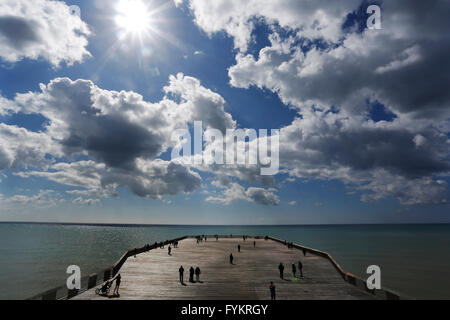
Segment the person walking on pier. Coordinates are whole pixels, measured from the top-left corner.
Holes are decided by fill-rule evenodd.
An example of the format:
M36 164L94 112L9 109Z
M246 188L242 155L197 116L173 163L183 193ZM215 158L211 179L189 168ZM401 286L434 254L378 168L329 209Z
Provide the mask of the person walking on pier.
M271 300L274 301L276 300L276 287L273 282L271 282L270 287L269 286L271 296Z
M169 244L168 251L168 255L171 255L172 249L170 245Z
M116 284L113 294L114 293L115 296L120 296L119 293L120 286L121 282L121 276L120 274L115 278Z
M195 270L196 280L198 282L200 282L200 277L201 271L199 267L198 266Z
M281 262L278 268L280 273L280 278L283 279L284 279L284 266Z
M234 258L232 254L230 254L230 264L234 265L233 264Z
M183 284L184 282L184 271L185 271L182 265L179 269L179 273L180 283Z
M194 281L194 274L195 272L193 267L191 267L190 270L189 282L193 283Z
M238 250L239 254L241 251L241 247L242 246L238 245Z
M254 248L256 248L256 241L254 241Z
M303 265L301 261L299 261L298 264L299 273L301 278L303 278Z
M292 264L292 269L293 277L296 278L296 269L297 269L295 264Z

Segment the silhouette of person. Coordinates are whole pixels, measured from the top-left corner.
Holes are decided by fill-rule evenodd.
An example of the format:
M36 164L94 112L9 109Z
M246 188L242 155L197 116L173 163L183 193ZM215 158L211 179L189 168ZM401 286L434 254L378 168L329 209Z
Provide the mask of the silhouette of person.
M246 237L244 235L243 237L243 241L245 242L246 241Z
M198 266L195 270L196 280L198 282L200 282L200 277L201 271L199 267Z
M232 254L230 254L230 264L233 264L234 258Z
M273 282L271 282L270 287L269 286L271 296L271 300L274 301L276 300L276 287Z
M241 252L241 247L242 246L238 245L238 252Z
M119 292L121 281L121 275L119 274L116 278L116 280L115 278L116 283L114 291L114 295L119 296Z
M168 248L168 255L172 255L171 254L172 249L170 245Z
M292 269L293 277L296 278L296 265L294 264L292 264Z
M256 248L256 241L254 241L254 248Z
M184 269L182 265L179 269L179 273L180 283L183 284L184 282Z
M278 268L280 273L280 278L283 279L284 279L284 266L281 262Z
M193 283L194 281L194 274L195 272L193 267L191 267L190 270L189 282Z
M301 261L299 261L298 264L298 266L300 277L303 277L303 265Z

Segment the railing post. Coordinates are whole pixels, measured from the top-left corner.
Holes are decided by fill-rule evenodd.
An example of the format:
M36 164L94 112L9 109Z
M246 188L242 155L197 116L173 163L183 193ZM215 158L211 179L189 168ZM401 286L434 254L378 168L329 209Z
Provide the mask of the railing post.
M70 299L78 295L79 291L78 289L70 289L72 290L68 290L68 294L67 298Z
M111 269L107 269L108 270L105 270L104 274L104 278L103 279L105 283L107 281L110 280L111 276Z
M89 276L88 283L88 289L90 289L96 287L97 283L97 274L93 274Z
M43 300L56 300L57 298L57 289L56 289L49 291L43 294L42 299Z

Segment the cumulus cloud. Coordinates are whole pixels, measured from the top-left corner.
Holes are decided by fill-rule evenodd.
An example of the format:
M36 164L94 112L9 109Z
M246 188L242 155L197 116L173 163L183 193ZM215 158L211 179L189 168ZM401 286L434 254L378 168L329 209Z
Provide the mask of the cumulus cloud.
M272 205L276 206L280 204L280 202L279 198L273 191L264 189L262 188L249 188L246 193L246 196L252 201L259 204L268 205Z
M219 0L215 1L201 0L173 0L178 7L185 1L195 17L195 21L200 28L210 35L219 32L224 31L234 38L236 48L245 51L252 40L252 34L256 20L262 19L268 24L276 24L291 29L301 29L305 36L313 38L323 38L329 41L337 41L341 33L341 25L344 21L347 14L358 7L359 0L349 0L336 3L323 0L309 1L297 1L283 0L279 1L267 0L251 0L245 1L231 0Z
M0 138L6 146L10 135L11 145L6 149L0 147L0 162L2 169L18 167L14 164L15 154L24 149L31 154L29 164L34 164L38 170L19 171L15 174L24 178L33 176L43 178L78 189L67 192L77 197L77 203L87 200L115 196L117 187L128 187L135 195L159 200L165 195L174 195L180 193L190 193L201 187L202 179L198 173L179 163L162 160L158 158L172 146L171 136L173 131L179 128L187 128L188 124L197 120L203 121L209 126L217 126L223 129L234 127L235 123L230 114L225 111L225 100L219 95L203 87L197 79L180 74L170 78L169 84L165 89L167 96L157 103L146 102L141 95L133 92L120 92L103 90L86 80L73 81L67 78L58 78L45 85L41 84L41 92L32 92L17 95L13 102L19 107L21 112L32 114L40 114L49 120L44 132L33 133L21 128L12 127L1 124ZM83 161L72 161L78 156L86 156L91 160ZM59 157L66 157L71 162L56 162ZM26 157L21 156L22 165L27 165ZM46 164L48 168L36 166L42 162ZM7 134L8 130L13 131L15 135ZM35 141L20 142L31 138ZM179 98L178 102L169 97ZM25 137L19 140L20 134Z
M382 3L382 30L362 30L343 27L351 21L348 17L358 11L365 12L369 3L362 1L348 0L333 4L323 1L235 1L221 0L212 2L205 0L186 0L198 26L209 34L223 31L235 39L236 47L241 49L237 56L237 64L229 69L231 85L242 88L253 86L270 89L278 94L284 103L301 109L327 105L359 113L366 112L366 99L377 100L396 112L410 113L417 117L436 118L449 116L450 94L446 86L450 65L446 53L450 47L448 36L450 24L444 13L450 10L450 2L443 0L434 1L432 6L419 0L386 1ZM257 57L246 53L254 29L255 19L259 19L272 29L269 38L271 45L262 49ZM364 25L366 21L353 21ZM177 6L183 1L176 1Z
M274 193L274 189L269 189L257 188L253 187L246 189L237 183L228 183L224 186L220 181L216 181L215 184L218 187L223 189L220 195L211 196L206 199L207 202L223 204L224 205L229 205L234 202L244 200L244 201L253 202L262 205L271 205L276 206L280 204L279 197Z
M226 102L220 95L202 86L199 80L195 78L186 76L180 73L176 76L170 76L169 85L163 89L169 95L181 98L181 107L191 121L202 120L205 127L217 129L224 132L228 129L235 128L236 124L231 115L225 111Z
M365 18L354 19L357 11L365 13L367 1L341 1L335 5L318 1L248 1L244 4L239 1L215 1L214 5L202 0L186 0L197 25L210 35L224 30L233 39L239 51L236 55L236 64L229 69L230 85L245 89L253 86L275 92L285 105L298 111L300 116L290 125L281 130L280 161L284 171L292 178L338 180L368 193L362 196L363 201L394 197L404 204L445 203L447 186L439 177L449 175L449 135L450 95L447 85L450 66L446 53L450 47L448 33L450 22L443 16L450 8L448 1L435 1L431 6L421 1L391 1L382 3L382 30L365 30ZM268 40L270 44L255 55L246 52L254 40L251 35L257 23L265 23L269 28ZM397 117L392 121L372 122L370 112L377 102ZM176 1L178 6L184 1Z
M301 30L289 37L283 37L275 30L270 36L271 45L262 49L256 59L253 55L241 53L237 55L237 64L229 70L231 84L237 87L247 88L253 86L269 89L279 94L284 103L301 109L326 106L332 106L359 114L366 112L368 99L379 101L395 112L410 114L415 117L426 118L448 117L450 114L447 106L450 101L450 95L446 87L446 75L450 70L450 64L445 54L450 45L447 35L450 25L447 19L438 19L450 6L447 1L438 1L432 6L426 6L420 1L396 1L383 3L383 30L365 30L361 33L357 32L343 33L341 41L331 46L322 46L316 43ZM417 19L424 11L428 17L436 17L436 21L418 26Z
M87 25L78 15L72 14L68 5L62 1L38 0L31 1L25 0L3 0L0 4L0 58L8 62L16 62L26 58L35 60L41 58L48 60L53 66L59 66L61 62L65 62L69 65L79 62L90 55L86 48L88 44L87 37L91 34Z
M377 200L390 196L397 198L402 203L441 203L445 197L446 185L432 180L433 176L446 176L450 168L449 158L450 150L447 135L432 127L407 126L399 119L389 122L376 123L363 117L349 117L342 114L317 111L303 118L298 118L289 126L282 129L280 144L281 166L293 177L307 179L339 180L358 189L373 192L372 196L363 196L363 200ZM419 189L422 194L418 196Z

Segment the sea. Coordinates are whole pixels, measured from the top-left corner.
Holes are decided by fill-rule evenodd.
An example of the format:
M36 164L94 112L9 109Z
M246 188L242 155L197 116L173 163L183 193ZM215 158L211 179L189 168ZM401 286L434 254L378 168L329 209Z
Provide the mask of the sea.
M39 224L10 223L0 223L0 300L26 299L48 290L65 284L68 276L66 272L69 265L80 266L83 276L98 272L113 265L127 250L145 245L189 235L258 235L263 236L268 235L330 253L345 270L365 279L369 276L366 271L369 266L376 265L380 267L382 287L387 288L407 297L415 299L450 299L450 225L339 225L253 226L219 226L107 225Z

